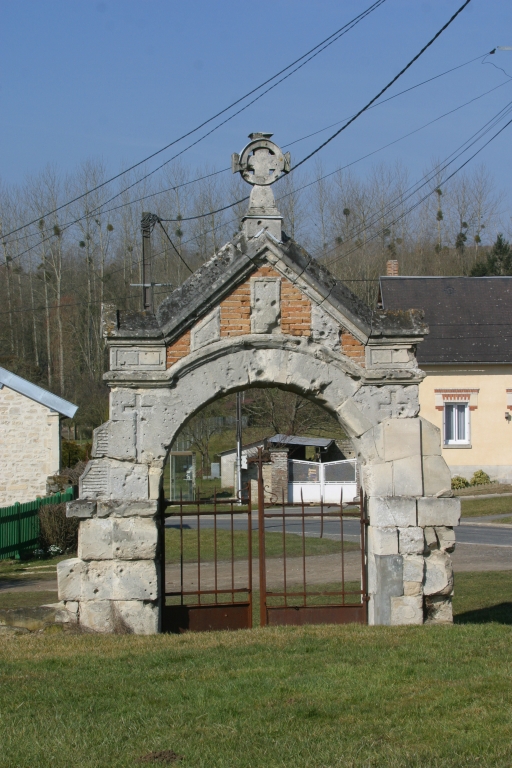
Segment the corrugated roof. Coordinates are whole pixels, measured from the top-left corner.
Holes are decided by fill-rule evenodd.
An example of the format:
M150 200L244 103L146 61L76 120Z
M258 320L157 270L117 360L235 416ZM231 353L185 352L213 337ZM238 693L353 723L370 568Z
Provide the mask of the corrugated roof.
M452 363L512 363L512 277L380 277L381 296L384 309L422 309L425 314L425 320L429 327L429 333L418 346L417 355L419 364Z
M309 437L293 436L282 434L277 434L242 446L242 451L257 447L265 448L268 444L281 445L292 445L309 446L327 448L334 442L334 439ZM236 452L236 447L216 454L221 456Z
M79 407L50 392L5 369L0 366L0 388L5 386L27 397L32 400L41 404L69 418L73 417Z
M277 434L267 439L267 443L286 445L294 445L320 447L327 448L333 443L333 439L325 438L306 437L281 434Z

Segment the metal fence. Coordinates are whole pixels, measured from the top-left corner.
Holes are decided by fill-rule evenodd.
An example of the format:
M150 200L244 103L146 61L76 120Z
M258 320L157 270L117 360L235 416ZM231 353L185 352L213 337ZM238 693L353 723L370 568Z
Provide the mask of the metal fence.
M40 526L38 513L41 506L71 501L75 496L75 489L71 487L65 491L51 496L39 498L33 501L22 503L17 502L14 504L0 509L0 559L17 558L24 552L36 549L39 545Z

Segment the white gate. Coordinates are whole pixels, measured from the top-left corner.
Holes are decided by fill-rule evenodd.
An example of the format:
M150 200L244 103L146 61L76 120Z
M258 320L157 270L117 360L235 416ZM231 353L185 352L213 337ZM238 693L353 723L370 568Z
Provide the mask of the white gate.
M289 460L288 467L288 501L292 503L301 502L301 497L306 503L314 502L335 503L339 504L342 491L344 501L352 501L358 494L357 479L357 461L353 459L321 463L298 460Z

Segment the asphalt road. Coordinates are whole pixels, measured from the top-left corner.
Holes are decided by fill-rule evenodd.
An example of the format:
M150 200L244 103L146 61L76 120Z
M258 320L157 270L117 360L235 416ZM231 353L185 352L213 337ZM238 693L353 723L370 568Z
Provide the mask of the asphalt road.
M456 529L456 542L487 546L512 547L512 526L499 526L492 524L473 524L465 522ZM321 532L321 523L319 517L315 516L314 512L309 512L305 521L304 528L306 536L319 537ZM343 526L343 536L348 541L355 541L359 540L360 524L358 520L345 520ZM337 540L341 540L340 521L324 519L323 537ZM302 523L300 518L290 512L287 516L285 527L287 533L300 535L302 531ZM265 530L269 532L282 532L282 518L266 518L265 525ZM247 530L247 519L245 515L234 515L233 526L235 530ZM217 515L217 529L230 530L231 523L229 515ZM184 517L184 527L197 529L197 517ZM201 527L208 528L213 528L213 519L209 517L201 517ZM179 527L179 520L168 520L165 527ZM253 515L253 529L257 529L257 516Z

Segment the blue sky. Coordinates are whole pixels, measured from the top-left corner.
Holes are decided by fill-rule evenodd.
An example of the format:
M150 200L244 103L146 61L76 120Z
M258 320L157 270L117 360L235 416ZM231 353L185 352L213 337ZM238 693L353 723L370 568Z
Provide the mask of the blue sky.
M369 5L371 0L206 0L103 0L2 0L0 58L0 179L6 183L21 183L50 164L67 174L87 158L101 158L113 174L165 145L291 62ZM231 152L242 149L249 131L274 131L274 140L282 145L348 116L367 102L427 41L453 13L463 0L389 0L377 11L288 80L183 156L192 167L222 168L229 165ZM479 61L369 112L319 154L324 171L329 171L379 147L508 79L501 71ZM512 3L502 0L474 0L421 60L393 87L392 94L501 45L512 45ZM512 81L494 92L354 168L363 175L371 163L401 161L416 179L434 157L445 157L512 98ZM478 156L494 176L498 189L509 190L512 126ZM292 160L299 160L326 137L329 131L292 147ZM512 73L512 51L495 54L490 60Z

